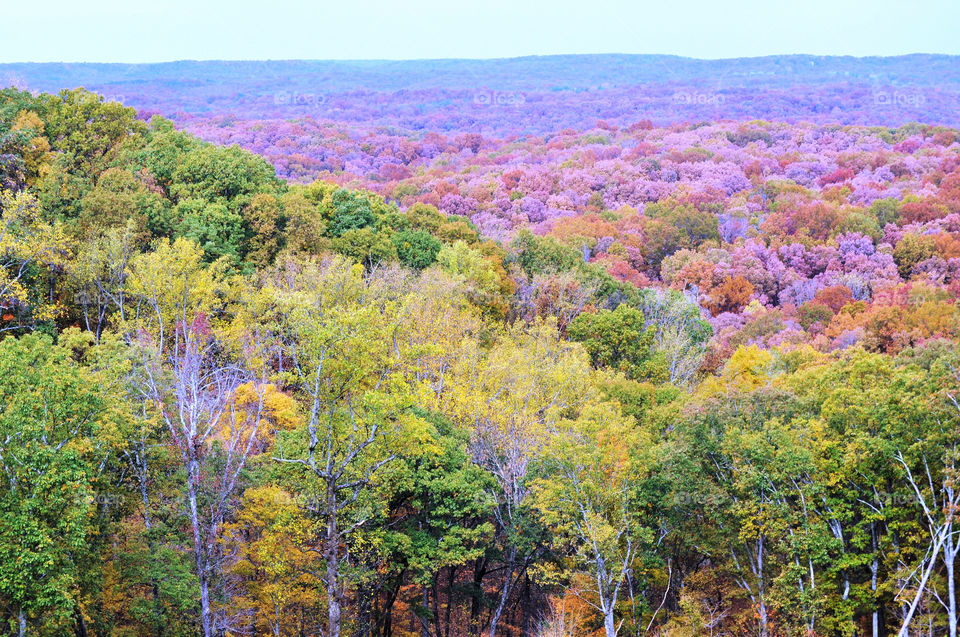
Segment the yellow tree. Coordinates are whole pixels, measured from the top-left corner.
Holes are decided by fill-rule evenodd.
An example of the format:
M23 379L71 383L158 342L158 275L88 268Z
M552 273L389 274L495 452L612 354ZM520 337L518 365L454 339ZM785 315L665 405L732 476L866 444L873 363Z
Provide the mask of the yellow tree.
M469 300L459 281L434 268L424 272L421 276L410 279L404 291L401 311L404 317L402 334L398 335L397 343L403 363L415 379L428 384L437 398L451 389L450 384L457 365L470 350L469 343L480 337L484 330L479 311ZM438 408L438 403L431 401L431 408Z
M409 373L402 361L405 326L410 318L403 310L402 280L365 274L363 267L335 257L322 262L290 263L264 285L271 303L264 315L271 317L286 369L280 376L299 395L305 414L305 426L278 436L274 459L286 467L288 478L299 491L307 494L307 509L319 527L319 551L326 565L321 575L327 594L327 637L339 637L344 623L344 602L347 588L345 548L377 513L370 494L381 469L396 458L408 445L426 443L427 423L414 414L412 409L423 402L431 389Z
M321 605L322 590L310 572L315 553L310 550L314 524L305 516L299 502L293 495L273 484L249 489L244 493L242 506L233 521L225 527L225 540L239 557L230 570L243 579L243 592L236 601L240 611L249 615L247 629L250 634L268 634L278 637L302 634L309 630L303 616Z
M527 571L537 553L537 546L523 534L529 518L530 467L541 454L549 434L566 412L584 400L590 369L587 357L579 345L560 340L554 322L541 322L528 327L519 324L509 329L487 351L475 340L464 343L465 354L455 369L455 378L442 398L442 411L471 432L471 447L475 462L489 471L496 479L494 515L505 568L489 626L490 637L494 636L515 584Z
M33 187L41 176L45 173L53 159L54 155L50 150L49 140L44 136L44 122L36 112L25 110L18 113L10 130L14 133L19 133L23 136L24 142L23 146L19 149L22 154L26 173L24 184L28 187Z
M70 283L75 291L75 299L79 307L84 327L99 339L107 325L112 312L116 313L121 324L126 321L127 302L126 298L131 261L137 253L135 229L132 222L126 226L110 228L104 231L101 236L87 240L79 246L74 257L69 263Z
M587 405L576 418L562 421L545 450L545 475L535 483L535 502L547 525L556 532L555 543L572 557L574 564L586 574L577 590L580 597L602 615L605 637L616 637L624 620L616 618L618 603L641 592L635 578L635 567L642 557L645 545L652 541L652 532L642 524L638 496L644 471L642 450L651 448L650 440L644 440L632 418L625 418L616 404L594 402Z
M43 221L38 201L30 194L25 192L14 194L8 191L0 191L0 307L3 311L0 323L0 331L30 328L39 322L50 321L59 315L61 307L51 299L55 276L65 263L68 253L66 240L60 228Z

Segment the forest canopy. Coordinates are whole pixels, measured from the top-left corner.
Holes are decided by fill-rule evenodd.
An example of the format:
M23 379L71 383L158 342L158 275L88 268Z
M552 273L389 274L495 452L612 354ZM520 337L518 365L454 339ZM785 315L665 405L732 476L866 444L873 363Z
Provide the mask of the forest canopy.
M813 635L956 634L960 437L960 132L915 124L893 129L729 122L664 129L646 123L592 137L565 132L533 142L447 141L448 171L379 171L377 180L335 169L308 183L285 181L265 158L234 145L216 145L80 88L54 95L4 89L0 98L0 619L7 633L24 635L325 635L453 637L480 635ZM498 152L529 156L540 142L554 156L542 166L495 161ZM366 147L370 158L397 141L385 133Z

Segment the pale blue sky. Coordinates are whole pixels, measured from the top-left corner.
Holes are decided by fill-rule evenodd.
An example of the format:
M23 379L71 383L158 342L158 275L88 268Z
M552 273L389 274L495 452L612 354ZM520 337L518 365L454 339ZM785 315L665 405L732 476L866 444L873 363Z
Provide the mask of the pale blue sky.
M960 54L960 0L729 0L721 3L708 0L478 0L470 3L453 0L263 0L158 0L144 2L92 0L3 0L0 62L44 61L147 62L192 59L394 59L461 57L483 58L570 53L658 53L713 58L796 53L850 55L892 55L916 52Z

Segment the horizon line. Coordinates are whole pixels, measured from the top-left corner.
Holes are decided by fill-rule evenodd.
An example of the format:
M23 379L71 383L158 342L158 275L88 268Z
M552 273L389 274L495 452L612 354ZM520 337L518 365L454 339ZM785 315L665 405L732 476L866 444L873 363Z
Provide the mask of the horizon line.
M0 61L0 66L25 65L113 65L136 66L161 65L189 63L272 63L295 62L333 63L403 63L426 62L496 62L533 59L565 58L614 57L656 58L672 58L680 60L708 62L728 62L792 57L801 58L866 60L923 57L960 58L960 53L944 53L916 52L886 55L815 54L811 53L787 53L732 57L697 57L668 53L633 53L607 52L605 53L561 53L539 54L499 57L434 57L412 58L208 58L204 59L190 58L150 61L127 62L123 61L86 61L74 60L44 61L40 62L27 60L13 61Z

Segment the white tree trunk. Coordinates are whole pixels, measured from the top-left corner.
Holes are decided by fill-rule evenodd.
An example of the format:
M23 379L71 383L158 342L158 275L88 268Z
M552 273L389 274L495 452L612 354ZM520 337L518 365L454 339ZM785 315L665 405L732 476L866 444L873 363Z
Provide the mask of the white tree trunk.
M616 628L614 615L612 607L608 607L605 612L604 617L604 628L606 637L617 637L617 628Z
M191 458L187 461L188 477L188 497L194 546L195 559L200 588L201 616L201 621L204 637L213 637L213 627L209 591L209 575L207 564L208 563L203 535L202 523L200 519L197 500L197 482L199 478L199 463L195 458Z

